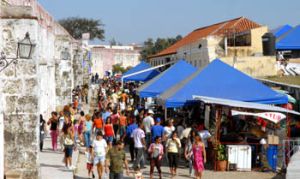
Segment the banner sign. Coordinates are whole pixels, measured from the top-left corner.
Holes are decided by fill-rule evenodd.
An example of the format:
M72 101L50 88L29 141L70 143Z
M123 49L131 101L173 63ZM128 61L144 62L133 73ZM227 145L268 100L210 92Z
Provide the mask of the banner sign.
M245 112L233 110L231 110L232 116L239 115L244 115L260 117L266 119L275 123L277 123L281 121L282 119L286 118L286 115L283 114L278 112L267 112L257 113Z

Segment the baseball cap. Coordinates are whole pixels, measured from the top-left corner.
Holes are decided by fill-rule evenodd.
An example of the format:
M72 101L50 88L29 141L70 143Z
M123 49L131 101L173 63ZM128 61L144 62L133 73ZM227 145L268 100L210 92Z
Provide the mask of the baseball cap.
M158 118L156 118L156 122L161 122L161 120L158 116Z

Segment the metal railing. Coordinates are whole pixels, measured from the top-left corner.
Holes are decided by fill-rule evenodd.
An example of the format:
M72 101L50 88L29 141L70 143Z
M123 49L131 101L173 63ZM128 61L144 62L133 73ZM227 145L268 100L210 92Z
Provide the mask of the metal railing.
M300 138L289 138L291 139L287 139L283 140L283 168L286 169L289 162L293 154L295 154L298 150L299 152L300 146Z

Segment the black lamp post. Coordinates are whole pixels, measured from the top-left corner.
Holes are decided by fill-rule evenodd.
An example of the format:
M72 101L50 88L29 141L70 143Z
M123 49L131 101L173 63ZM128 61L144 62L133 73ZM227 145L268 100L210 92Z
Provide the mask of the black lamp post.
M32 55L33 52L36 45L37 44L32 43L30 39L29 33L27 32L24 39L18 42L16 57L12 58L13 57L7 58L4 52L1 52L0 61L0 72L1 72L8 67L11 63L17 64L19 58L24 59L31 59Z

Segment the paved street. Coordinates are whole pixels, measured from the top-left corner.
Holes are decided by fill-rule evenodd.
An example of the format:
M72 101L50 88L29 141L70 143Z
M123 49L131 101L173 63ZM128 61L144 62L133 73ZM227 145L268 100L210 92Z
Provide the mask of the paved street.
M59 151L54 152L51 148L51 138L47 137L44 141L44 148L43 152L40 152L39 156L39 160L41 176L42 179L69 179L73 178L73 171L65 169L65 165L62 161L63 157L63 152ZM76 162L72 164L75 166L76 164L77 159L78 155L78 151L74 151L73 154L73 161ZM60 146L57 147L60 149Z
M203 179L283 179L283 177L279 175L278 176L274 173L270 172L271 173L255 172L215 172L210 170L206 170L204 173ZM78 159L77 168L75 171L75 179L86 179L89 177L88 176L86 168L86 160L84 155L83 152L81 152ZM173 179L188 179L193 178L188 175L188 168L187 168L182 165L178 168L178 172L177 176L173 177ZM165 161L162 167L162 172L163 178L171 178L168 167L166 162ZM146 164L147 168L142 170L145 179L149 179L150 177L150 168L149 163ZM126 176L125 171L124 173L125 179L133 179L134 177L133 175L133 171L131 171L130 176ZM154 179L157 179L158 177L156 169L154 171ZM96 176L96 178L98 178L96 168L94 168L94 172ZM129 161L129 154L127 151L127 158ZM129 163L129 167L132 166L132 163Z

